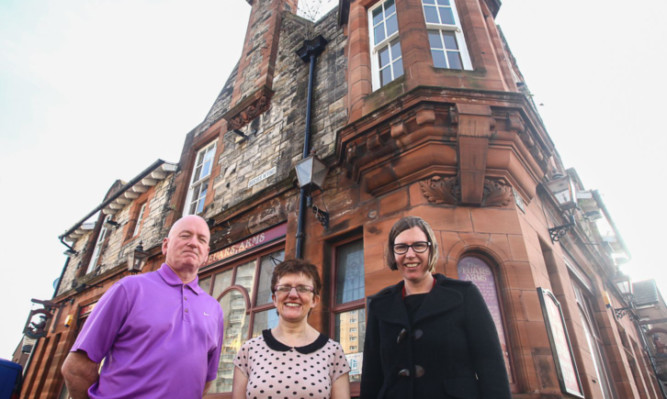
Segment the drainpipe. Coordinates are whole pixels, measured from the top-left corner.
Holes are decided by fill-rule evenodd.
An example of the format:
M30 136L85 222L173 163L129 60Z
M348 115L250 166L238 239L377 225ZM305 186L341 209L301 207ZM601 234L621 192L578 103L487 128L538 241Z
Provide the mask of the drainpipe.
M310 130L312 109L312 97L316 58L322 53L327 43L326 39L319 34L316 38L304 41L304 45L297 51L297 55L305 62L309 62L309 69L307 101L304 141L302 159L307 157L310 153L310 138L311 134ZM305 220L307 204L310 198L304 187L300 188L299 208L296 238L296 258L302 258L303 254L303 244L305 237Z

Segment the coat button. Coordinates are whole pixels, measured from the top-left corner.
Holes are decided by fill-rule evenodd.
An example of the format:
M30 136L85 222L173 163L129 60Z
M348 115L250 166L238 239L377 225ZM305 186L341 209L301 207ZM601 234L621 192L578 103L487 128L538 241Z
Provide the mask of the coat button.
M407 331L404 327L399 333L396 340L397 344L400 344L405 338L407 334Z
M398 376L401 377L409 377L410 375L410 371L407 369L402 369L398 372Z
M415 368L415 376L416 378L420 378L425 374L425 370L422 366L418 365L416 365Z
M423 334L423 330L419 329L418 329L414 331L413 336L414 340L418 340L421 339L424 333Z

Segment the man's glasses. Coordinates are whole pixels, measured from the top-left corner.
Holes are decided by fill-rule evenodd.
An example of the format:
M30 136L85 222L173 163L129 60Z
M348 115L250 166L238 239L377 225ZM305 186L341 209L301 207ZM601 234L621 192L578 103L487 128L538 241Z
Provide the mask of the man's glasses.
M278 285L274 287L274 292L283 295L288 295L294 288L298 294L303 295L310 293L314 293L314 288L310 286L304 285L293 286L287 285Z
M418 241L411 244L412 245L405 244L399 243L401 244L394 244L393 249L395 253L401 255L407 253L408 249L412 248L415 253L422 253L428 250L431 245L431 242L422 241Z

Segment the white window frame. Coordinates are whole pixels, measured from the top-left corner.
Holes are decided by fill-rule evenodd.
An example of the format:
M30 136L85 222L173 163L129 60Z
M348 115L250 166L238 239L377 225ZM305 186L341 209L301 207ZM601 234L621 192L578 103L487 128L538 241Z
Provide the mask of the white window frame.
M472 65L466 43L457 9L455 0L449 0L450 6L453 14L454 24L443 23L440 19L440 14L438 13L439 23L428 22L425 10L424 0L421 0L422 6L422 11L424 15L424 20L426 25L427 31L438 31L442 41L443 32L453 32L455 35L461 59L463 70L473 70ZM440 6L437 4L438 0L434 0L436 9ZM441 69L452 69L448 67L447 68L435 67ZM445 60L447 60L446 51L445 52Z
M107 226L107 222L111 220L112 215L106 215L102 222L102 225L99 232L93 252L93 254L86 270L86 274L93 272L100 257L103 243L108 231Z
M140 231L141 224L147 204L147 202L144 202L141 206L140 210L137 217L132 237L135 237Z
M396 8L396 0L384 0L368 10L368 23L370 35L369 39L372 74L372 86L374 91L382 87L380 78L381 74L379 60L378 60L380 51L386 48L389 48L390 54L390 64L397 62L401 62L401 67L403 67L402 58L402 48L401 51L401 55L394 60L391 51L391 45L397 42L400 49L398 21L396 31L388 35L386 31L386 20L383 16L383 21L385 29L385 39L375 45L375 27L373 21L373 13L377 8L384 7L384 4L390 1L394 1L394 8ZM404 74L404 68L400 76L394 76L393 65L389 66L391 73L392 81ZM398 19L396 10L393 15Z
M200 194L201 192L200 187L206 185L206 192L208 193L208 187L212 170L215 163L216 141L215 139L214 141L205 146L197 152L192 170L192 175L183 211L183 215L196 214L203 212L203 205L206 195L202 199ZM208 173L204 176L198 176L200 167L201 169L205 164L210 150L210 164L208 169ZM199 206L201 201L202 211L198 213L196 211ZM197 195L195 199L195 192L197 192Z

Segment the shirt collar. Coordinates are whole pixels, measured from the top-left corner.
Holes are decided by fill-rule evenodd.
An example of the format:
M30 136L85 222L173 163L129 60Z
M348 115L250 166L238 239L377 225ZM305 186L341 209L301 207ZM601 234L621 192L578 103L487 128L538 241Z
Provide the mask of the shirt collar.
M188 283L184 284L177 274L172 270L170 266L165 263L164 262L160 268L157 272L161 277L168 285L175 286L183 285L187 287L197 295L204 293L204 292L198 284L198 276L195 276L195 279Z

